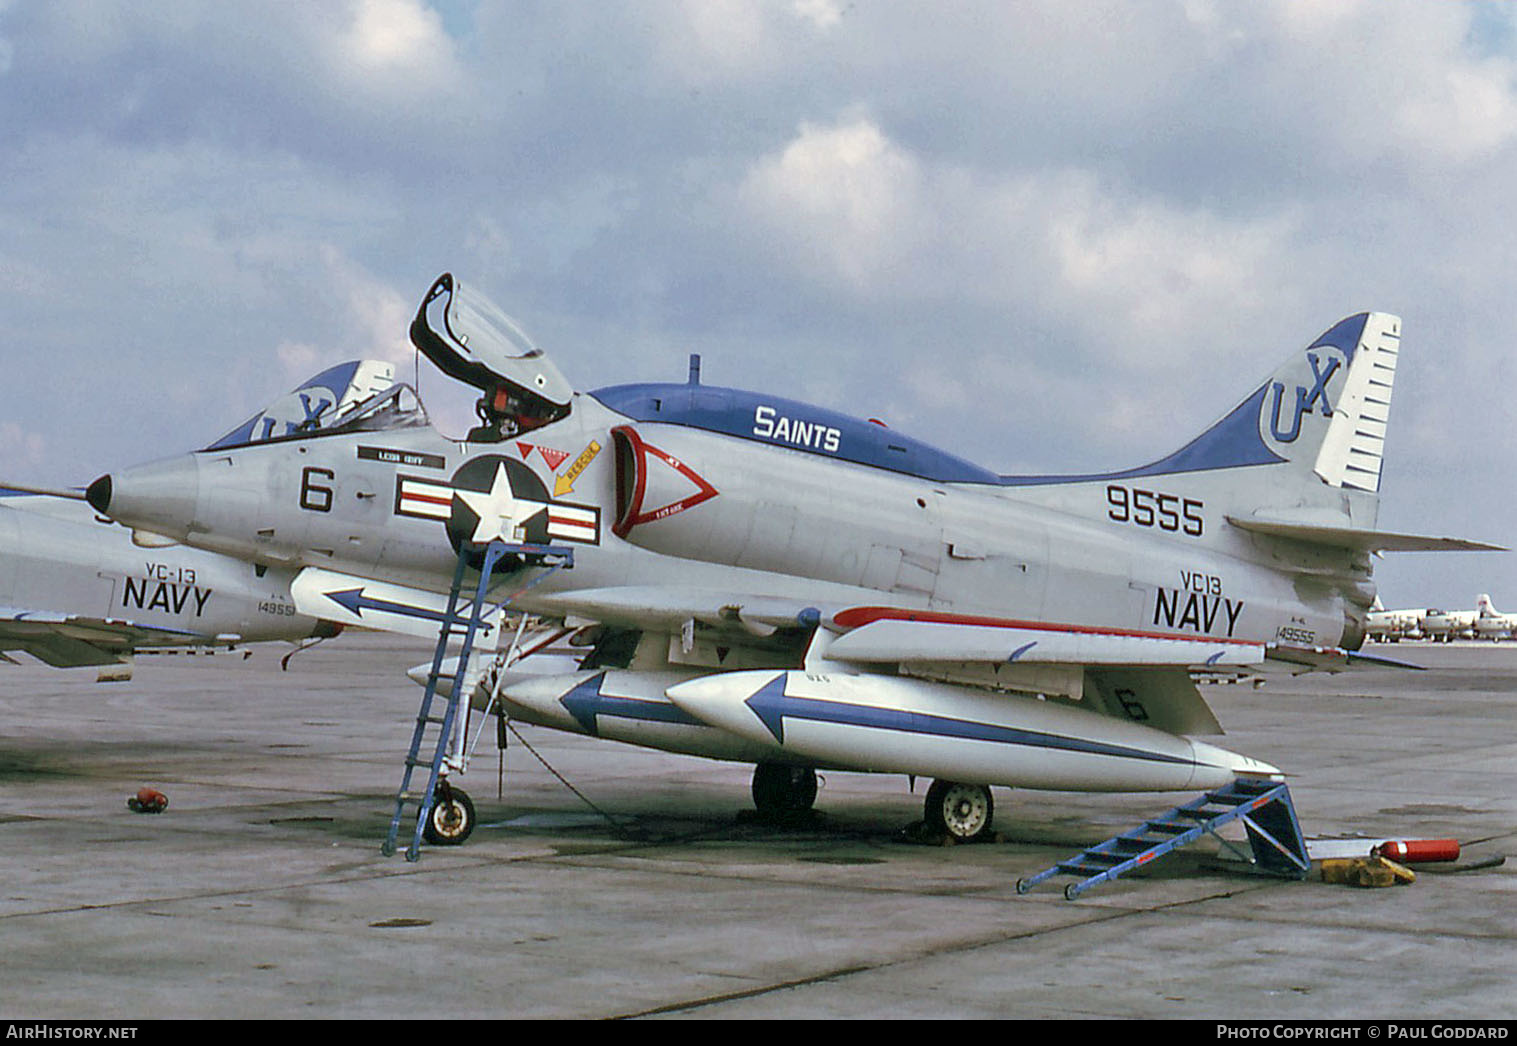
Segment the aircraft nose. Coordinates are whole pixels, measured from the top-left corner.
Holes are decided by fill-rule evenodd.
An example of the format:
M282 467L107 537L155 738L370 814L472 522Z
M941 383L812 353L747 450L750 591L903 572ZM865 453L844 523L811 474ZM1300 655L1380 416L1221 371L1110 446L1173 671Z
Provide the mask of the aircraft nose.
M182 540L194 524L197 506L198 474L195 462L188 458L178 458L132 467L101 476L86 488L85 497L89 504L103 515L127 526Z
M86 501L98 512L103 515L108 515L113 485L111 476L107 474L96 479L86 488L85 495Z

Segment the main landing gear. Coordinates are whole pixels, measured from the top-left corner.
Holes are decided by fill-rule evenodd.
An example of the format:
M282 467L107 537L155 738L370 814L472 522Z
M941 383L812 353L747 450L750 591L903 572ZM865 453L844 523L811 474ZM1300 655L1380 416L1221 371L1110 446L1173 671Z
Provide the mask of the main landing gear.
M962 842L976 841L990 836L993 821L994 805L989 786L935 780L927 792L924 804L924 821L928 832Z
M924 804L924 839L972 842L988 839L992 834L994 803L989 786L937 780L928 789ZM766 822L793 822L811 816L818 789L816 771L808 767L777 763L761 763L755 766L751 791L758 817Z
M755 766L751 789L753 801L760 817L766 819L784 819L810 814L819 788L814 768L776 763L760 763Z

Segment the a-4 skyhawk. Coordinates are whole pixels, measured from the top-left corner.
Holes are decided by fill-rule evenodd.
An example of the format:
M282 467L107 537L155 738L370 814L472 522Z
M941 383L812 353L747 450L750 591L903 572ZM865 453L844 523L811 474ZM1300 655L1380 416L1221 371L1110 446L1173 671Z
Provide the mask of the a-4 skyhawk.
M444 372L481 390L480 426L461 441L437 433L408 385L395 385L322 430L244 446L225 445L100 477L87 491L92 505L127 525L261 563L299 569L293 596L302 612L346 623L433 634L460 554L492 538L520 547L497 567L495 592L523 591L513 606L576 630L592 644L578 671L543 676L506 672L497 690L510 714L537 724L674 751L755 763L755 801L774 808L809 806L821 767L928 777L927 821L965 838L990 827L992 785L1064 790L1159 791L1216 787L1239 775L1278 775L1276 768L1196 739L1222 731L1191 678L1191 669L1336 668L1355 660L1374 595L1370 555L1377 550L1490 547L1376 530L1382 452L1401 323L1385 313L1354 314L1295 352L1222 419L1174 453L1143 467L1091 475L1003 476L882 426L788 399L702 384L694 360L688 381L576 391L499 310L445 275L432 286L411 328L412 341ZM547 547L573 550L572 569L549 570Z
M123 679L130 671L122 667L140 650L224 648L268 640L297 641L334 635L338 627L297 610L289 590L297 572L289 567L271 567L142 534L134 534L99 516L78 491L0 488L0 658L20 651L56 667L97 667L103 679ZM393 382L393 366L375 360L332 367L273 403L212 445L242 444L298 431L311 432L352 404Z
M90 667L101 669L100 679L125 679L134 654L141 650L229 648L266 640L296 641L335 634L338 628L297 611L289 592L296 573L287 569L262 569L246 561L168 542L134 543L130 533L104 519L80 499L28 491L0 490L0 660L22 652L57 668Z

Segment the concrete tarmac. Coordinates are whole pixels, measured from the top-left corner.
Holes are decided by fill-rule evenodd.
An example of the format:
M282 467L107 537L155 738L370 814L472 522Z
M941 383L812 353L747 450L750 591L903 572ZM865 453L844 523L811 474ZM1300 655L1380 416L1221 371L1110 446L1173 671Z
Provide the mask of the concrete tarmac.
M0 1017L12 1019L654 1017L1476 1019L1517 1018L1517 863L1460 872L1423 866L1414 886L1374 889L1250 877L1198 848L1066 902L1060 877L1021 897L1015 881L1192 796L1111 796L996 790L998 842L946 848L904 842L900 829L920 818L921 780L827 773L814 824L783 830L746 819L750 768L667 755L525 726L506 754L501 799L492 727L465 782L483 824L462 848L427 848L418 864L379 854L421 692L402 672L429 655L424 644L350 633L280 664L283 646L230 655L142 657L130 682L95 684L92 673L0 664ZM1307 834L1458 838L1464 867L1517 849L1517 644L1398 645L1374 651L1427 664L1427 672L1375 671L1203 688L1229 735L1220 743L1285 768ZM146 784L169 795L164 814L132 814L125 800Z

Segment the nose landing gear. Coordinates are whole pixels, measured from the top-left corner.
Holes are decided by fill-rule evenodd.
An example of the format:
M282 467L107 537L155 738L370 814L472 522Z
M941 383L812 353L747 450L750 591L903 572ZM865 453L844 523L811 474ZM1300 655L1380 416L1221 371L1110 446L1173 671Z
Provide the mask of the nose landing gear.
M462 789L453 787L444 779L438 782L433 804L423 829L423 837L430 845L460 845L468 839L476 824L476 816L472 800Z

